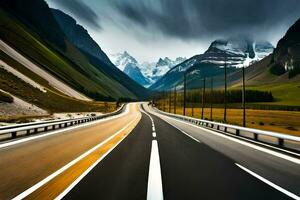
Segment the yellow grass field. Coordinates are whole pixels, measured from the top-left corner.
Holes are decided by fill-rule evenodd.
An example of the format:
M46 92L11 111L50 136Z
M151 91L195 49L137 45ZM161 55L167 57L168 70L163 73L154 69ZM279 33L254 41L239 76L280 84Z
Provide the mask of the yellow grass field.
M246 109L246 126L248 127L277 132L291 135L300 136L300 112L292 111L263 110ZM242 121L243 113L242 109L227 109L227 123L237 125L242 125ZM223 121L224 112L224 108L213 108L212 117L213 121ZM201 116L201 108L195 108L193 117L200 118ZM210 120L210 108L204 108L204 118ZM186 108L186 116L192 116L192 108ZM178 114L183 114L183 107L179 107L176 112ZM171 107L171 113L174 113L174 109L175 108ZM166 112L170 111L166 105Z

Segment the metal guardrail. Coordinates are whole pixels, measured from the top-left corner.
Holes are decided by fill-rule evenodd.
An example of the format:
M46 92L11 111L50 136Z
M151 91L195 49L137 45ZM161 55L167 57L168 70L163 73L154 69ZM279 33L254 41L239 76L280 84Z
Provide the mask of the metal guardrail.
M0 127L0 130L4 130L9 129L23 127L37 125L45 124L55 122L63 122L73 120L71 119L59 119L55 120L47 120L43 121L35 122L24 123L11 125L3 126ZM83 118L78 118L79 119L90 118L88 117L81 117ZM76 119L76 118L72 118L75 119Z
M106 118L112 116L117 115L123 112L125 108L125 104L121 104L123 105L117 110L113 112L104 115L87 117L71 119L63 120L52 120L41 122L27 123L1 127L0 132L0 136L3 135L11 134L12 139L17 137L19 132L26 132L26 135L34 134L51 130L55 130L63 128L89 122L98 120Z
M186 116L184 116L176 114L168 113L160 110L155 107L153 107L156 111L162 114L172 117L198 125L212 129L225 132L228 133L233 133L237 136L242 136L241 133L242 132L252 133L254 137L252 138L256 141L260 141L259 140L258 136L261 135L272 137L277 139L277 146L281 147L281 148L285 147L285 141L291 141L297 143L300 147L300 137L283 134L275 132L268 131L251 128L249 128L233 125L216 122L206 120L198 119ZM234 130L232 131L234 132L229 132L228 129ZM296 149L299 151L300 149Z

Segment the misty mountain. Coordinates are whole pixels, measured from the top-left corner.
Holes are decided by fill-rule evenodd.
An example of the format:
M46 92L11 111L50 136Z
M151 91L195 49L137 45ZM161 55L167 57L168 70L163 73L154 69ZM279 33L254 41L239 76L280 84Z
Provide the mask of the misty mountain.
M249 39L242 37L235 37L237 38L222 39L216 40L212 42L208 49L205 53L195 56L179 64L170 70L162 77L156 82L150 86L150 89L155 90L161 90L173 87L182 81L184 72L187 70L194 72L190 76L196 76L200 79L202 77L206 77L215 76L223 73L223 69L226 58L226 63L228 68L228 72L232 72L236 69L244 66L246 67L262 59L273 52L273 46L269 42L265 41L253 41Z

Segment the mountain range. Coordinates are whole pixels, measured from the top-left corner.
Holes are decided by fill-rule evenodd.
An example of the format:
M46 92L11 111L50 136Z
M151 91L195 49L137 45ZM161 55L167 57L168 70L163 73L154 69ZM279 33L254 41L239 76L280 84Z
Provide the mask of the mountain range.
M110 57L112 61L119 69L125 73L134 80L145 87L149 87L150 85L154 83L174 66L186 60L186 58L179 57L174 60L171 60L171 59L167 57L163 58L158 58L160 59L156 62L144 62L140 64L137 60L126 51L122 52L124 53L119 53L110 55Z
M31 0L30 3L22 0L1 0L0 5L0 24L1 28L0 39L0 88L5 92L48 111L55 112L82 110L89 110L93 105L96 109L100 106L93 101L138 100L147 99L152 91L169 89L182 83L184 71L189 71L189 85L199 87L199 82L203 77L222 76L226 62L229 80L233 83L240 84L241 80L237 70L245 65L247 74L247 84L256 87L268 84L268 88L279 85L276 89L277 94L285 94L288 93L277 88L284 88L289 92L294 91L293 95L294 99L291 104L299 101L297 98L299 91L300 56L300 23L298 19L278 43L275 49L268 41L256 41L243 36L239 36L214 40L203 54L196 55L188 59L179 57L174 60L167 57L159 58L157 62L148 62L140 63L126 51L118 54L108 56L93 39L84 27L77 23L75 19L59 10L49 8L48 4L43 0ZM288 89L280 86L287 84Z
M194 56L179 64L175 66L171 69L162 77L149 88L152 90L162 90L174 87L176 85L182 82L183 76L186 70L190 70L194 72L190 76L196 76L200 79L202 77L206 77L215 76L223 73L223 68L226 61L229 73L234 71L236 69L244 66L246 67L262 59L273 52L274 47L269 42L265 41L254 41L247 38L239 36L240 37L234 37L227 39L220 39L213 41L207 50L202 54Z

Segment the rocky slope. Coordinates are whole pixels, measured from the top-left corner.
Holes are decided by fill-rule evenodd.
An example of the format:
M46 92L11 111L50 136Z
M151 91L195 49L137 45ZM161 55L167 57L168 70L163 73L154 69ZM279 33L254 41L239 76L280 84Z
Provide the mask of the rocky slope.
M289 77L293 77L300 73L300 17L288 30L284 37L279 41L274 51L271 71L275 74L279 75L283 74L288 71L289 73Z

